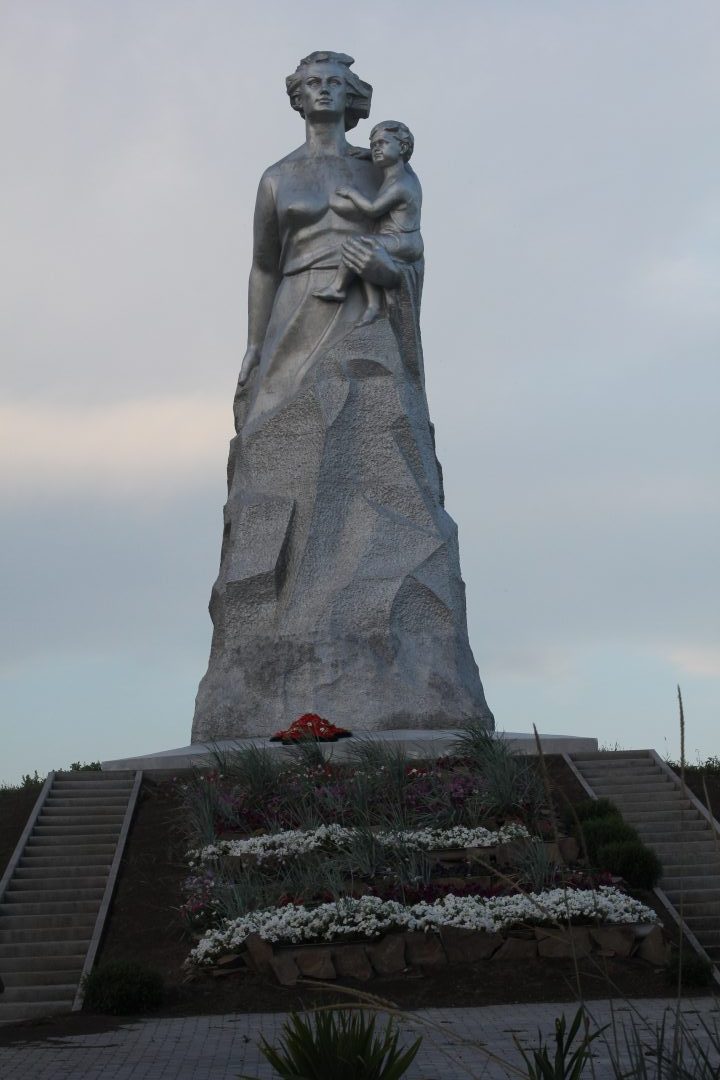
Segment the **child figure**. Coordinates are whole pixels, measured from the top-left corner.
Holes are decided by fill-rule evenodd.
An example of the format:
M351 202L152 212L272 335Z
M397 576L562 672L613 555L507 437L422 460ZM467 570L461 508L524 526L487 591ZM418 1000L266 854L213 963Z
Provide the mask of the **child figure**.
M414 137L406 125L393 121L382 121L371 130L370 141L372 162L384 170L384 177L376 198L371 201L354 188L346 187L337 189L336 196L338 200L348 200L369 217L380 220L375 235L394 258L409 262L419 259L424 252L420 229L422 193L418 178L408 164L414 148ZM341 263L330 286L313 294L322 299L339 302L345 299L348 286L355 275L353 270ZM382 290L372 283L361 281L367 303L366 312L358 325L365 325L375 320L381 312ZM334 208L341 211L342 202Z

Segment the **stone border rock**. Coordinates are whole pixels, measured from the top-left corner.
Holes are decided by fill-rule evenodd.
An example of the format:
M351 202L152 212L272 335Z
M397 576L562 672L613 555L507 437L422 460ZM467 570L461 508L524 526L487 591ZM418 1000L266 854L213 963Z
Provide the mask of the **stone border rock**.
M567 959L595 956L625 958L635 955L657 968L666 965L669 947L667 937L660 925L633 924L628 925L575 926L561 928L533 927L506 934L444 927L437 933L392 931L375 941L349 943L345 942L296 945L272 945L255 934L248 937L241 952L220 958L218 968L235 968L242 957L248 968L262 974L273 974L281 985L290 986L305 978L330 981L340 977L365 982L377 976L398 976L412 969L429 970L447 964L470 964L485 961L516 963L533 959Z

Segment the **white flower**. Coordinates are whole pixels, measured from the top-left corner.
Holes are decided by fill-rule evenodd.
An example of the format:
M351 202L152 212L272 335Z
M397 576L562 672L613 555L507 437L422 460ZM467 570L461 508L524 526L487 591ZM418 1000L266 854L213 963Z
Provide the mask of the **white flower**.
M190 864L210 861L223 857L248 857L259 863L270 861L279 861L320 849L328 851L346 850L359 830L334 824L321 826L313 830L289 830L242 839L218 842L188 853ZM483 828L472 828L457 826L445 829L431 829L388 831L376 832L375 837L379 845L391 847L400 844L418 850L431 850L457 848L491 847L518 839L530 839L530 832L523 825L508 825L494 831Z
M358 899L348 897L312 908L295 905L252 912L205 934L188 958L188 965L210 965L219 954L239 947L250 933L255 933L273 943L293 944L305 941L332 941L351 936L373 939L392 927L437 932L442 926L497 932L521 924L545 925L566 924L580 917L595 923L628 924L657 922L657 916L653 910L610 885L594 891L558 888L539 893L486 898L446 896L432 903L421 902L409 907L373 896L365 896Z

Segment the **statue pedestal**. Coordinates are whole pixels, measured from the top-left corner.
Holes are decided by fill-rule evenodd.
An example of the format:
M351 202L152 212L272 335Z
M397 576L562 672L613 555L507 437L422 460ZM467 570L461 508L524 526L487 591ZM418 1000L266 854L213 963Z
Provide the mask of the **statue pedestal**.
M281 744L269 742L267 738L250 738L246 739L220 740L215 743L198 743L145 755L134 756L102 762L102 771L140 770L152 774L165 775L194 767L210 767L213 761L213 749L227 751L249 745L265 747L273 752L281 753L288 749ZM377 741L401 747L411 760L436 759L450 752L460 732L451 730L408 729L373 733L363 732L350 739L342 739L335 743L321 744L326 757L340 763L347 760L350 746L360 739ZM544 754L557 754L598 751L597 739L586 736L573 736L541 733L540 738ZM496 735L506 741L519 753L533 755L537 753L535 738L531 733L501 732Z

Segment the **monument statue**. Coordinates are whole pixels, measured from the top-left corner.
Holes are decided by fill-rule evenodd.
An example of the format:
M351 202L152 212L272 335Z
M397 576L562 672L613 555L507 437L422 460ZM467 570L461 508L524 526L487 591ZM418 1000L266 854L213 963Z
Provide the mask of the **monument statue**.
M442 478L426 401L419 317L424 265L420 228L421 186L409 163L414 139L406 124L387 120L372 128L369 151L350 146L344 133L369 115L372 88L352 71L353 58L337 52L314 52L286 80L291 105L305 120L306 142L262 174L255 207L253 260L249 284L248 342L235 399L236 435L231 442L220 571L209 604L214 629L208 670L198 688L192 742L267 734L312 711L354 731L456 727L473 718L493 724L468 639L456 526L444 509Z

